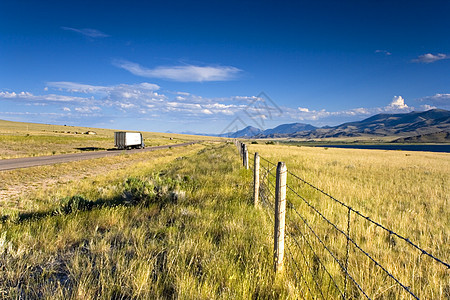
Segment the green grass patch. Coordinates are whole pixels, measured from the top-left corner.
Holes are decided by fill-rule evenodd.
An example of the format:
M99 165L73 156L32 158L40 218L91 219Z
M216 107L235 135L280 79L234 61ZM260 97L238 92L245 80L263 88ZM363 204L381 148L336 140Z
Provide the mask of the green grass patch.
M45 212L22 214L4 221L1 226L0 241L0 297L6 298L125 299L137 298L146 299L247 299L298 298L302 291L294 289L291 281L285 276L274 277L272 270L272 227L263 210L252 208L251 190L251 171L241 169L234 147L227 145L212 145L193 155L181 156L163 169L155 169L133 177L125 176L110 183L108 197L94 197L100 193L86 190L78 194L61 198L55 207Z

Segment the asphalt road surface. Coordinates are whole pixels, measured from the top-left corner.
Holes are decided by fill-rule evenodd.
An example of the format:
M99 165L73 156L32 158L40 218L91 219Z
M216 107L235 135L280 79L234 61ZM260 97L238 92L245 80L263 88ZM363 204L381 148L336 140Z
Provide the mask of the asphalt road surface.
M129 154L144 152L153 151L161 149L180 147L194 144L195 142L190 142L186 143L148 147L144 149L122 150L98 151L89 152L83 153L79 153L56 155L48 156L32 157L12 159L8 159L0 160L0 171L11 170L15 169L24 168L62 163L83 160L98 158L109 156L114 156L119 155L124 153Z

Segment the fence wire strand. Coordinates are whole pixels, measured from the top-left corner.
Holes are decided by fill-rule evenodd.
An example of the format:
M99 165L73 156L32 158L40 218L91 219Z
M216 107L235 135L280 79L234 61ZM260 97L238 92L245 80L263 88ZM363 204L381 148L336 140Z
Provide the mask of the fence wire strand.
M318 235L312 228L295 208L292 204L293 209L300 218L302 221L308 228L318 240L327 251L338 264L344 272L354 283L367 299L371 299L364 291L362 288L356 281L348 272L337 257L335 255L325 244L320 238Z
M291 261L295 264L296 268L299 272L301 277L305 283L306 286L311 296L312 295L313 295L309 286L309 285L303 275L303 274L299 268L293 256L293 255L290 250L289 247L286 247L286 248L288 251L291 258ZM294 272L294 275L297 283L298 285L298 279L296 275L296 272Z
M326 268L315 251L314 250L310 242L309 241L298 226L294 223L292 221L292 226L299 232L302 238L311 250L311 251L317 258L320 264L331 279L334 285L338 290L341 295L344 296L342 292L339 288L339 287L333 277ZM302 248L300 244L292 235L293 234L288 234L291 236L298 247L300 249Z
M308 262L308 260L305 255L300 246L297 242L292 234L286 229L286 232L288 236L294 240L299 248L303 258L303 260L308 268L309 272L311 273L311 277L313 280L315 284L317 289L320 293L322 296L323 299L324 297L322 291L317 282L317 280L315 280L314 272L312 269L312 268ZM314 255L316 255L317 257L317 255L313 250ZM289 249L289 247L285 247L288 249Z
M384 267L369 254L365 251L352 239L343 231L330 221L312 205L304 198L300 195L294 190L290 187L286 186L292 191L301 199L312 209L323 219L334 228L343 235L359 250L373 262L379 267L390 277L406 291L412 296L416 299L420 299L412 292L393 275ZM297 210L293 206L293 210L300 216L300 215ZM345 268L342 269L350 276Z
M327 269L317 254L309 240L298 226L294 220L286 218L286 227L285 231L288 238L292 241L292 245L299 249L305 265L309 271L317 289L321 296L325 298L322 290L319 285L322 287L325 273L329 278L327 293L328 298L330 287L332 283L343 299L348 299L347 290L348 280L363 294L365 298L371 299L349 272L349 261L350 245L352 245L371 261L399 286L411 296L415 299L419 299L410 289L410 288L402 283L382 265L367 252L354 240L350 237L351 227L352 212L357 216L362 218L380 228L390 234L402 240L428 257L450 269L450 264L436 257L400 234L386 227L329 194L288 170L287 173L295 179L312 188L347 209L347 225L346 232L331 221L312 204L289 185L285 185L294 195L300 199L315 213L339 233L346 238L345 255L341 261L337 256L324 242L306 220L299 212L292 202L286 199L287 208L291 210L302 222L336 263L337 263L344 274L344 287L342 291L335 279ZM260 166L261 176L259 195L262 203L272 211L265 210L273 224L276 201L275 191L276 187L273 181L276 177L273 170L278 165L259 155L261 162ZM296 268L292 271L298 285L297 273L305 283L311 295L313 295L307 280L296 261L290 245L286 244L286 248L289 254L291 262ZM313 270L307 260L304 251L305 244L307 245L314 257L318 261L319 269ZM304 242L303 247L289 228L293 227L300 235ZM249 168L254 171L254 153L251 153L249 161L253 162ZM320 285L317 280L321 271ZM243 148L240 143L237 145L239 150ZM273 197L273 202L269 199Z
M322 189L318 188L310 183L289 171L288 170L288 174L301 181L307 185L321 193L334 201L344 207L345 207L359 216L365 219L375 225L381 228L391 234L406 242L410 245L429 257L440 263L450 269L450 264L445 262L438 258L433 255L412 242L408 239L388 228L364 215L350 206L335 198L324 191Z

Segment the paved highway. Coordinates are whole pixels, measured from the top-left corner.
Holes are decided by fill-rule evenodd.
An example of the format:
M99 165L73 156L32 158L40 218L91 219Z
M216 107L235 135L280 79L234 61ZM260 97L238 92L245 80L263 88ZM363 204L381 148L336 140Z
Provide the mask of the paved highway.
M144 149L124 150L96 151L92 152L78 153L58 155L47 156L31 157L12 159L8 159L0 160L0 171L11 170L15 169L32 167L37 166L49 165L68 162L91 159L104 157L109 156L114 156L119 155L125 153L129 154L152 151L172 147L172 148L190 145L197 142L189 142L185 143L168 145L148 147Z

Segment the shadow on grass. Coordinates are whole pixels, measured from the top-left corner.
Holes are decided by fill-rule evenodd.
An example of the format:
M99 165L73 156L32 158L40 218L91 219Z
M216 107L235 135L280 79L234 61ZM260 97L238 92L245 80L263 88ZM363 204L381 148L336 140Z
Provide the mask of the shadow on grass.
M111 198L104 199L102 198L92 201L81 195L77 195L60 199L59 206L55 209L45 211L25 212L12 216L8 215L0 216L0 223L11 222L17 224L29 220L36 221L48 217L65 215L77 212L88 211L98 208L107 208L120 206L127 207L136 206L140 205L146 207L152 204L158 204L160 209L167 204L176 202L178 198L178 192L174 191L179 185L174 180L160 180L160 185L154 185L152 182L138 178L130 177L124 183L124 189L121 194Z
M81 151L103 151L108 150L110 149L95 147L81 147L77 148L74 148Z

